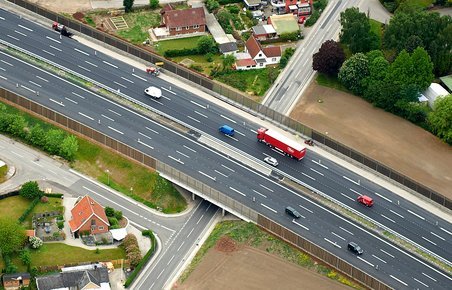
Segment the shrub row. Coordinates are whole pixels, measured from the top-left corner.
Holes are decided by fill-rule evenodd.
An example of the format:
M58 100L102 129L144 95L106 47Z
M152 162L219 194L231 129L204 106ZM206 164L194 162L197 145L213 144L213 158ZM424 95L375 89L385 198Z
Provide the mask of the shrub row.
M34 208L40 201L40 198L38 197L36 198L35 198L29 206L19 218L19 222L22 223L27 217Z
M128 277L124 285L124 287L128 287L132 284L134 280L141 270L146 264L148 262L155 251L156 247L156 243L154 234L149 230L144 230L146 231L142 231L143 236L148 236L151 240L151 247L144 257L143 258L138 264L135 268L131 275Z
M164 52L164 56L167 57L172 57L183 56L200 54L199 49L197 48L183 48L185 49L175 50L168 50Z
M131 267L135 268L140 262L141 258L142 258L141 255L137 239L133 234L127 234L123 241L122 246L126 252L126 256L130 263Z

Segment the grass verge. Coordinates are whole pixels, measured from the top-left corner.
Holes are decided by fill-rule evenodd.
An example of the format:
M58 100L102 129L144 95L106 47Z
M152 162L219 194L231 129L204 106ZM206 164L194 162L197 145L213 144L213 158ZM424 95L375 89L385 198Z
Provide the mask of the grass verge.
M198 43L198 40L203 36L194 36L196 37L180 38L182 39L163 40L158 42L154 44L154 48L162 55L164 55L164 52L168 50L174 50L187 49L196 48Z
M8 170L8 166L6 164L1 167L0 168L0 183L4 183L2 182L6 181L6 177Z
M32 201L27 199L20 196L13 196L11 197L5 198L0 200L0 217L10 217L16 220L20 219L19 218L29 206L31 202Z
M310 269L339 282L357 289L363 288L346 277L323 265L316 263L311 257L285 242L262 230L254 224L241 221L224 221L217 224L213 231L199 250L188 267L180 277L180 281L182 284L199 264L205 255L217 242L221 237L226 235L234 240L238 243L264 250L268 252L276 255L288 261L296 264L304 268Z
M328 87L332 88L349 93L350 91L345 88L339 81L337 78L338 77L333 77L320 73L318 73L316 79L317 84Z

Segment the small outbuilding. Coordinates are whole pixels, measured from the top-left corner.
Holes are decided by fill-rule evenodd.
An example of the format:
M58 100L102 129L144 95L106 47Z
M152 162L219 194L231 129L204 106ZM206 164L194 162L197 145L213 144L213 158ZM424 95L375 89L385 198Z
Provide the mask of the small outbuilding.
M429 101L427 101L430 107L433 108L435 100L439 97L441 97L449 95L449 92L443 87L440 84L436 83L431 83L431 85L421 94L421 98L423 95Z

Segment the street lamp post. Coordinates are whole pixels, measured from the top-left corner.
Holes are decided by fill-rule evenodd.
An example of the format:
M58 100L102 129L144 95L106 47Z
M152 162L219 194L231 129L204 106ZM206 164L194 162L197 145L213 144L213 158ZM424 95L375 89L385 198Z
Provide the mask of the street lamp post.
M110 181L109 177L110 171L108 169L105 171L107 174L107 185L110 185Z

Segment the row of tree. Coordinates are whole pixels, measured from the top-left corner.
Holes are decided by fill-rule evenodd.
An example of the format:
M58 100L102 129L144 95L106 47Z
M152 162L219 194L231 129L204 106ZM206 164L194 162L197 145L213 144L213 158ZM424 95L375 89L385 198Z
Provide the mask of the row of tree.
M393 33L399 29L403 30L398 21L392 27L393 19L384 32L383 37L385 45L389 49L379 50L381 40L371 29L369 19L356 8L351 8L341 13L342 30L340 36L341 44L331 40L325 42L313 57L313 69L331 76L337 76L339 81L348 89L355 94L361 96L376 106L403 117L431 131L448 143L452 145L452 108L450 96L437 101L433 111L418 101L419 93L427 88L434 79L433 73L435 65L432 61L427 49L421 44L425 41L433 42L437 40L426 33L419 33L419 39L423 39L422 43L417 41L411 42L409 37L395 37ZM432 33L440 38L442 34L452 28L451 18L441 18L434 12L434 17L429 19L437 19L436 26L431 31L442 31L438 34ZM437 62L437 71L441 71L443 65L450 71L450 46L452 42L449 42L449 56L441 55L444 47L436 51L436 55L442 60ZM343 44L354 53L350 58L346 60ZM427 15L415 11L416 15L422 15L427 19ZM401 12L395 15L405 14Z
M28 143L45 151L51 154L60 156L69 161L73 161L75 159L75 155L78 149L78 142L76 136L66 134L63 130L57 129L51 129L47 130L43 128L38 124L31 126L29 126L25 118L21 115L8 112L6 107L4 104L0 104L0 133L6 133L24 140Z

